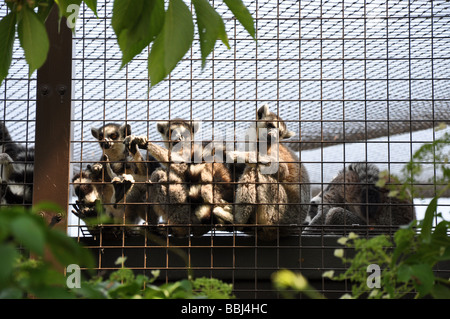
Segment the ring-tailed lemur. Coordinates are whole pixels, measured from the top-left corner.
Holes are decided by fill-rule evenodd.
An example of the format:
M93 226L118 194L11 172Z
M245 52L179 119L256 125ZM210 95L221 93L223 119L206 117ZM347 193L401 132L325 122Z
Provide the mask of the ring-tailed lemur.
M91 181L94 184L89 187L78 187L79 192L76 210L79 216L87 215L79 212L87 211L89 216L95 214L95 203L100 200L106 215L112 217L114 222L134 224L139 223L140 219L150 224L156 224L157 220L153 212L147 214L148 206L144 203L146 199L146 188L145 183L134 183L138 182L144 182L159 165L153 158L149 157L145 161L140 151L130 154L123 142L126 136L131 134L131 126L127 124L122 125L114 123L109 123L99 128L91 128L92 134L98 141L103 153L101 160L73 178L74 185ZM77 185L74 190L77 191Z
M241 224L261 225L263 227L257 227L258 238L265 240L272 240L279 236L286 236L293 233L293 229L285 226L298 226L302 224L306 217L310 200L310 185L308 173L295 154L290 149L277 142L291 137L295 134L288 130L283 120L275 114L269 111L268 105L266 104L258 109L256 125L256 149L249 152L231 152L227 155L232 161L244 160L247 166L239 180L236 192L236 198L234 214L234 223ZM275 165L275 170L267 170L267 164ZM256 227L248 227L242 230L252 232ZM267 152L261 152L262 147L267 147Z
M86 168L73 176L72 181L74 191L78 199L74 203L72 212L78 217L83 220L98 217L97 205L102 204L105 197L103 181L103 168L101 163L95 163L94 168L88 164ZM113 219L115 214L107 210L103 212L109 217Z
M147 149L151 155L159 161L163 167L156 170L151 177L151 189L149 196L155 210L167 225L175 225L169 229L176 236L201 235L212 229L206 225L217 223L222 224L232 221L231 203L233 196L230 172L223 163L207 163L202 161L195 163L193 158L203 158L203 146L193 143L195 134L198 129L198 123L179 119L175 119L167 122L161 122L157 123L157 129L164 140L165 147L149 142L146 137L130 136L125 139L125 144L136 144L140 148ZM187 227L183 225L192 225L192 227Z
M160 167L160 164L150 155L148 153L146 158L141 154L135 152L133 147L131 150L124 144L124 139L132 133L131 126L128 124L109 123L99 128L91 128L92 135L97 139L102 150L103 154L107 156L109 164L111 167L113 173L117 175L126 174L133 174L143 180L148 179L151 174L156 168Z
M0 153L1 175L1 200L3 204L12 205L16 204L23 205L31 205L32 201L33 187L34 161L35 156L34 147L27 147L13 141L8 130L2 121L0 124L0 144L3 148L3 152Z
M96 163L92 165L88 165L86 169L75 175L72 180L75 193L78 198L73 206L74 210L72 211L75 215L83 220L98 217L97 205L102 205L103 214L116 224L122 224L137 225L143 220L152 225L157 225L157 220L156 215L151 211L147 215L147 206L144 202L145 198L145 193L140 189L141 185L136 185L132 175L126 174L122 174L120 180L113 172L107 159L102 163Z
M113 218L115 222L122 222L124 212L114 207L114 187L111 181L111 177L107 170L108 164L115 174L120 174L125 173L127 166L128 153L123 144L124 137L132 132L129 124L122 125L115 123L108 123L98 128L92 127L91 130L92 136L97 140L102 151L99 161L73 177L72 181L74 185L75 192L78 197L75 208L78 213L77 216L87 216L92 217L97 214L96 209L97 202L101 203L103 211L106 216Z
M107 156L110 165L114 173L119 174L125 173L126 169L129 169L129 154L123 143L124 138L131 134L131 126L127 124L108 123L98 128L92 127L91 130L92 136L97 139L103 154ZM103 155L100 160L104 160Z
M347 167L340 171L327 186L324 190L312 199L309 213L310 223L303 233L309 233L323 229L324 231L339 232L346 226L365 225L374 225L397 226L409 224L416 218L415 209L411 197L401 198L397 196L389 196L389 192L388 185L398 185L398 181L392 176L386 176L386 186L380 188L376 185L380 177L380 173L379 169L376 165L369 163L352 163ZM321 225L336 226L341 227L316 227ZM378 230L383 228L375 228Z

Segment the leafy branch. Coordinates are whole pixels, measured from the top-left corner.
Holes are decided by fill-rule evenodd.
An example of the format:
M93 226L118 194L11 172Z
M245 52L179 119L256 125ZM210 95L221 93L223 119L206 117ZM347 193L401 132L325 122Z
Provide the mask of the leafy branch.
M202 277L194 279L188 279L157 285L155 283L159 275L159 270L151 271L152 278L141 274L136 275L132 270L124 266L125 258L119 258L115 264L122 264L122 268L112 273L108 279L98 278L82 282L81 287L73 290L73 292L78 298L101 299L203 299L207 298L212 299L230 299L234 298L232 291L232 285L213 278Z
M29 210L22 207L3 207L0 212L0 298L20 298L30 294L39 298L61 298L69 296L66 285L66 280L62 272L55 270L59 267L65 267L71 264L77 264L81 266L90 268L94 267L94 260L90 252L60 230L49 227L41 216L37 212L46 211L63 214L63 210L57 206L49 203L40 203Z
M148 56L148 75L152 87L164 80L192 46L194 37L194 20L192 12L183 0L169 0L167 11L163 0L114 0L111 23L116 36L119 47L122 53L121 69L146 48L151 47ZM0 85L7 76L11 63L15 36L17 31L21 46L24 50L30 76L46 62L49 46L49 40L44 24L50 12L55 5L58 7L60 20L64 17L70 22L77 17L80 6L84 3L97 17L97 0L5 0L9 12L0 22ZM223 19L211 5L208 0L192 0L193 7L196 17L202 62L202 69L206 64L206 59L211 53L219 39L229 50L230 46ZM256 36L253 18L241 0L224 0L225 4L254 40ZM76 24L69 24L74 32Z
M159 275L159 271L151 271L152 278L141 274L136 275L131 269L125 267L126 257L118 258L115 264L120 265L120 269L111 273L109 278L95 277L89 280L80 278L80 287L69 288L67 283L68 279L59 268L65 268L69 265L77 265L86 269L93 275L95 264L92 253L62 231L49 227L43 218L39 216L38 212L45 211L63 214L63 210L57 206L50 203L40 203L29 210L22 207L1 207L0 215L0 299L16 299L34 297L42 299L72 299L76 298L111 299L138 298L142 299L199 298L229 299L234 297L232 293L232 285L213 278L202 277L193 279L191 275L189 279L158 285L154 284ZM49 258L49 254L54 258Z
M442 137L431 143L425 144L414 153L410 161L403 169L404 181L398 195L402 197L405 193L416 194L415 185L422 172L424 163L433 163L437 174L434 174L432 182L440 187L436 195L429 203L423 220L414 223L395 232L393 239L385 235L378 236L370 239L358 238L354 235L350 238L341 238L340 243L347 247L354 249L356 253L354 257L350 258L341 257L342 261L351 265L345 273L335 277L331 273L325 274L330 278L338 280L348 279L354 282L352 296L356 298L366 295L371 298L400 298L409 293L416 293L416 298L420 298L430 295L436 298L450 298L450 281L434 276L433 269L438 262L450 260L450 222L445 220L440 221L436 226L432 226L438 215L437 208L439 199L450 187L450 170L448 166L448 148L450 144L450 134L445 133ZM369 264L378 264L382 269L380 289L369 289L366 283L367 274L366 269Z
M440 187L436 195L429 203L423 220L414 222L407 226L399 229L395 232L393 237L386 235L381 235L370 238L361 238L353 232L337 241L345 248L335 250L334 255L342 260L343 264L348 265L343 273L337 274L332 270L323 273L323 277L338 281L348 280L351 284L351 294L345 294L341 298L388 298L397 299L413 293L416 298L432 297L442 299L450 299L450 279L435 276L433 269L439 261L450 261L450 221L443 220L433 226L439 215L437 211L439 198L450 188L450 169L448 165L448 148L450 144L450 134L446 133L441 137L433 142L424 145L416 151L410 161L403 170L402 184L394 185L390 192L395 192L395 196L411 196L404 193L415 194L416 190L414 186L422 173L424 163L432 163L437 174L433 176L432 182ZM276 288L286 296L291 297L294 292L301 292L311 298L323 298L301 274L296 274L288 270L278 272L273 275L273 282ZM371 265L378 265L381 271L379 287L368 287L368 270ZM380 176L380 184L385 181L389 174ZM346 257L347 250L354 252L353 256Z

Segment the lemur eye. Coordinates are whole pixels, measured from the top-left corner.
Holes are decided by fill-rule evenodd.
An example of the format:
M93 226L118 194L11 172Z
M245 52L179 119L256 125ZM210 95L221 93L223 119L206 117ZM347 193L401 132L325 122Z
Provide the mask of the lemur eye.
M115 133L112 133L110 136L111 139L116 140L118 137L119 136Z
M103 133L100 133L99 135L99 139L102 140L104 139L104 137Z

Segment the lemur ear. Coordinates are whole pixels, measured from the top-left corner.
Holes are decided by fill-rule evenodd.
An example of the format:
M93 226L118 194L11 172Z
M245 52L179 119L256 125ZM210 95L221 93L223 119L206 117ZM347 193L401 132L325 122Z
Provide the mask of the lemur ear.
M125 124L120 127L120 131L123 137L131 135L131 126L129 124Z
M97 128L92 127L91 130L91 132L94 138L95 137L97 139L99 139L99 129Z
M164 134L164 133L166 129L169 124L167 121L161 121L163 122L158 122L157 125L157 130L160 134Z
M268 104L265 104L259 108L258 111L258 118L259 120L263 118L264 117L266 117L269 113L269 109Z
M292 137L296 135L296 133L292 131L290 131L288 130L284 136L284 138L285 138L287 139Z
M199 131L200 126L200 122L198 121L192 121L192 127L194 135L196 132L197 134L198 129Z

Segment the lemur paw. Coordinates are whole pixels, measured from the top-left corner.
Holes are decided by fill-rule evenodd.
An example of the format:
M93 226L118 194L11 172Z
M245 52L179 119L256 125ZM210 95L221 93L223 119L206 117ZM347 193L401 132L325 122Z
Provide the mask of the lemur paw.
M121 201L126 195L131 188L133 184L135 181L132 175L126 174L122 174L121 176L117 176L112 179L112 183L115 191L114 196L114 202L117 203Z
M144 149L147 148L148 141L147 137L143 136L130 135L125 138L123 142L128 150L133 154L137 153L138 148Z
M13 162L12 158L6 153L0 153L0 164L5 165L5 164L9 164Z
M79 218L84 220L84 219L88 218L97 217L98 214L96 208L96 203L86 203L83 201L76 200L75 204L72 204L73 208L72 213Z
M135 181L132 175L128 174L122 174L122 175L114 177L112 180L112 183L116 185L121 184L131 184L135 182Z
M91 166L89 164L88 168L91 172L91 175L93 179L98 181L103 179L103 164L101 163L96 163Z
M132 175L128 174L124 174L122 175L123 177L123 182L126 183L134 183L135 181Z
M213 215L222 223L233 223L233 210L232 205L225 205L223 206L218 206L214 207L213 211Z

